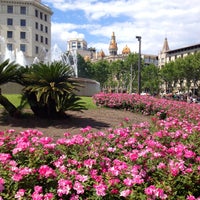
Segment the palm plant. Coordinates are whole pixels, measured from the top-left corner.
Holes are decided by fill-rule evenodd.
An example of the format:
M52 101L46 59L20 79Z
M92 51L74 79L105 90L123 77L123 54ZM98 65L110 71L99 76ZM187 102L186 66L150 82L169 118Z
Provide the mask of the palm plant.
M23 93L35 115L42 117L50 117L56 118L65 115L65 111L70 109L73 110L79 110L84 109L84 107L79 100L80 100L80 97L76 96L74 92L80 85L74 80L76 79L71 79L72 75L73 75L73 71L70 66L66 65L61 62L53 62L48 64L42 63L34 64L30 67L20 69L20 77L17 82L24 86Z
M0 85L1 85L5 84L9 82L13 82L15 80L16 76L17 69L19 66L13 62L9 62L9 58L2 63L0 65ZM11 116L17 116L19 115L19 111L6 97L1 94L1 87L0 90L0 104L3 105L3 106Z

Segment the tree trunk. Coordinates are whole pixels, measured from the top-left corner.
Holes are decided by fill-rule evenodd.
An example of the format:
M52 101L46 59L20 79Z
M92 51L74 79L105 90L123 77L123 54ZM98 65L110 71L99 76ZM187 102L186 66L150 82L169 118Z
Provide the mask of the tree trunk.
M1 94L1 90L0 93L0 103L6 110L9 114L10 116L15 117L16 117L16 118L20 116L20 112L8 99Z

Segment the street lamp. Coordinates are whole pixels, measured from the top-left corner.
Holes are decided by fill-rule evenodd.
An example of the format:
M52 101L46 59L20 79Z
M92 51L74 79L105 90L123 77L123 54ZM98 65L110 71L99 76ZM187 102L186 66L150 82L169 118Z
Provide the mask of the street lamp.
M136 36L137 40L138 38L139 44L139 50L138 57L139 55L138 62L138 92L139 96L141 93L141 36Z

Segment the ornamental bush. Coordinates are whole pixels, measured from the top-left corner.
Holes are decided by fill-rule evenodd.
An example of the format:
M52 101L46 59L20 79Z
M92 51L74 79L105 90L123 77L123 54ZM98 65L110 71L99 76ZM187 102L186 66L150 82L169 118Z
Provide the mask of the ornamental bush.
M0 193L1 199L16 199L20 200L27 199L41 200L58 199L132 199L140 200L143 199L168 199L172 200L183 199L191 200L196 199L200 199L200 141L199 137L200 125L200 107L196 104L180 104L180 102L164 101L160 99L155 99L151 97L137 97L133 96L135 103L142 102L144 111L151 101L152 112L157 112L152 118L152 123L145 122L138 124L131 124L129 120L125 119L118 128L110 128L103 132L101 131L94 132L90 126L80 129L80 134L74 135L65 132L62 138L55 140L49 137L44 137L42 133L38 130L26 130L20 133L10 130L0 133ZM159 114L164 111L167 113L166 119L160 119ZM112 95L112 102L119 102L119 99L115 99ZM123 93L120 99L124 100ZM102 102L103 96L100 97ZM108 95L106 97L109 102Z

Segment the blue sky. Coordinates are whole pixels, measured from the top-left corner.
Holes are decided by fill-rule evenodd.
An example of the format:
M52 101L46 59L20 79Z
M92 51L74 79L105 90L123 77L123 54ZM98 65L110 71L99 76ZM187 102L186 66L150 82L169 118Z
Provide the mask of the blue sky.
M118 46L118 53L120 53L125 45L128 45L132 52L138 52L138 42L135 35L140 35L142 38L142 53L157 55L162 48L165 37L169 38L168 39L170 49L174 49L186 46L200 43L200 5L199 0L118 0L41 0L42 3L50 7L54 13L52 16L52 46L57 45L63 51L67 51L67 40L74 38L82 38L86 40L88 44L88 47L95 47L98 51L103 50L107 55L112 32L115 32L116 39Z

